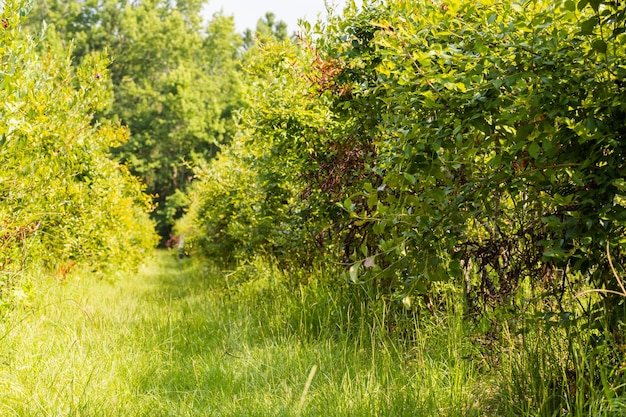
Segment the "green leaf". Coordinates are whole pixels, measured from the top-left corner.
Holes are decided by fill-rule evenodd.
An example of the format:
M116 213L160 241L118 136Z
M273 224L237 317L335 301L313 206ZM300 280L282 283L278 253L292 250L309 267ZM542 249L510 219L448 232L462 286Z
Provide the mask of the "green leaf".
M367 243L367 240L364 240L362 244L360 246L360 250L362 254L366 257L369 255L369 251ZM367 261L365 265L367 268Z
M589 3L593 9L596 13L599 11L600 5L601 4L603 0L589 0Z
M349 270L349 274L351 282L355 283L359 283L358 277L359 279L359 272L361 264L361 262L357 262L350 266Z
M378 203L378 196L377 192L372 192L374 193L369 194L367 198L368 207L371 209L373 209Z
M546 154L550 154L550 153L554 148L554 144L551 137L545 137L542 141L542 147Z
M612 40L616 38L620 35L626 32L626 27L617 27L619 28L615 28L612 34L609 38L609 40Z
M601 39L596 39L592 44L592 48L596 51L600 53L606 53L607 51L607 46L606 42Z
M556 247L552 247L544 251L542 258L543 261L546 262L551 260L560 261L564 260L567 256L567 252L564 249Z
M460 262L456 260L450 262L448 269L449 274L455 278L461 278L463 273Z
M625 192L626 192L626 180L625 180L622 178L618 178L613 181L612 184L615 187L619 190Z
M595 133L597 131L597 127L598 125L596 119L593 117L589 117L586 121L585 126L588 132L591 134Z
M534 159L537 159L540 154L541 150L541 148L536 142L532 142L529 146L528 148L528 152L530 156Z
M404 172L406 173L403 173L404 178L408 180L412 185L415 185L417 181L416 177L414 175Z
M592 34L595 27L599 22L599 18L595 16L585 21L581 24L581 34L586 35Z
M519 128L518 129L516 135L516 140L520 140L524 141L533 131L534 129L534 125L530 123L526 123L528 124L523 125Z
M424 294L427 293L428 289L428 287L425 282L421 281L423 280L418 280L416 283L414 289L415 287L416 292Z

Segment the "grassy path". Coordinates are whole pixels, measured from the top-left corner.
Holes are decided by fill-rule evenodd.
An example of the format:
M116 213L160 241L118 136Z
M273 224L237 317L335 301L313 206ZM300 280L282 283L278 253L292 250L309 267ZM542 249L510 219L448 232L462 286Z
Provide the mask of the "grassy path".
M42 278L33 291L32 303L28 308L10 312L0 323L0 416L355 416L472 415L471 371L460 357L462 352L446 347L432 347L425 337L422 350L403 351L367 335L348 337L311 337L311 332L297 332L298 325L304 330L316 327L315 323L299 314L299 301L279 292L253 291L248 294L228 290L216 273L204 271L188 260L180 262L167 254L161 253L137 275L112 283L91 277L75 277L62 286L51 278ZM322 306L317 317L321 326L326 309Z

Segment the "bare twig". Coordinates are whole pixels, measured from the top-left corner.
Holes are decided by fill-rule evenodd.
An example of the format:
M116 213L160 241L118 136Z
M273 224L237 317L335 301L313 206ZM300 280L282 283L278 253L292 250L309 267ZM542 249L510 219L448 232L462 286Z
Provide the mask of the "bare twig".
M622 296L623 294L626 298L626 290L623 282L620 278L615 269L612 261L609 249L609 243L607 240L607 255L610 267L622 291Z
M619 276L613 264L612 259L610 253L609 242L607 242L607 256L610 267L613 274L616 279L621 290L621 292L612 290L600 289L595 289L587 290L580 292L576 295L577 298L584 295L591 293L595 293L614 294L626 297L626 288L623 281Z

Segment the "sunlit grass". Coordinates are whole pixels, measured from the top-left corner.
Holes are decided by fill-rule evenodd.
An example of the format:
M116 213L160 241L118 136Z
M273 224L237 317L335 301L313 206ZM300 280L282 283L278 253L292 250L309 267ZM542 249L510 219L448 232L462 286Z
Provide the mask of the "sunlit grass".
M392 416L471 415L475 398L473 369L465 358L461 335L442 322L440 331L416 332L411 348L394 342L374 325L359 327L357 314L352 324L349 316L337 319L338 302L323 288L295 291L258 274L247 282L230 288L217 272L204 269L189 260L180 262L163 252L137 275L112 283L89 276L75 276L62 286L52 278L40 278L34 287L31 306L11 312L0 325L0 416L307 416ZM352 332L339 331L336 322L355 328ZM308 313L302 307L316 302Z
M320 271L294 278L261 260L226 274L189 259L179 261L171 254L162 251L137 274L109 282L89 274L77 274L63 283L44 275L33 278L28 302L7 312L0 322L0 416L453 416L479 416L626 415L622 370L612 368L599 349L582 344L585 338L565 336L565 329L534 324L524 334L512 333L503 321L501 334L488 341L462 313L459 302L445 304L435 313L393 309L391 299L363 299L333 282L334 277ZM575 364L567 362L568 352L578 358ZM453 294L441 298L453 301Z

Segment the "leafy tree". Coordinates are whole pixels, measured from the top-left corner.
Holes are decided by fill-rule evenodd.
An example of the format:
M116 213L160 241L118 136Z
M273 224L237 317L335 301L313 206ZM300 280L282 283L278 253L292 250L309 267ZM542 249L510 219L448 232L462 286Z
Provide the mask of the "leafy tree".
M209 255L230 262L258 253L274 256L285 265L295 266L311 261L323 246L321 235L329 222L323 214L327 209L337 212L342 210L335 205L322 208L302 199L302 195L312 193L302 172L317 172L318 166L310 164L309 156L325 129L331 129L334 124L332 115L324 104L308 96L310 85L309 79L292 76L307 70L312 52L290 42L272 43L260 43L248 53L245 82L251 87L248 107L242 112L240 128L232 143L226 148L206 167L196 172L200 180L191 191L191 209L179 227L193 234L189 242L200 247Z
M333 95L338 113L347 122L356 121L352 135L372 145L375 159L364 163L370 166L361 190L342 203L355 228L362 223L360 256L374 265L371 276L384 278L400 293L424 291L432 281L462 276L462 268L479 274L474 290L467 281L468 291L486 302L505 303L527 276L535 285L545 279L557 305L565 286L553 276L574 277L578 271L600 287L615 285L606 257L607 244L621 263L624 208L619 202L621 170L621 128L612 122L620 119L623 93L616 71L623 46L615 38L612 43L613 56L607 60L608 48L589 35L616 30L589 23L603 20L586 10L578 11L573 3L551 4L530 1L521 5L472 4L463 2L443 5L393 3L393 7L365 7L349 25L331 27L321 45L328 54L324 61L334 72L330 83L318 82L322 90Z
M17 286L20 276L34 264L41 264L58 269L64 275L74 263L90 264L94 269L107 270L136 265L155 242L152 224L148 218L149 199L142 193L142 187L125 169L109 159L109 148L123 143L127 138L127 131L117 124L105 120L93 123L93 114L109 104L110 96L106 59L99 54L87 55L79 67L71 67L68 53L60 55L51 52L40 56L34 41L26 37L20 29L20 24L29 7L19 0L4 3L0 28L0 71L3 87L0 93L3 117L0 123L0 162L3 168L0 178L0 277L3 285L0 295L6 300Z
M145 180L149 191L157 195L159 230L162 236L168 236L171 221L168 217L167 198L179 190L184 190L192 178L188 166L213 157L220 143L228 140L233 107L238 107L236 68L233 63L239 40L233 35L234 27L231 19L219 16L209 25L207 37L203 37L192 19L181 12L163 9L147 4L125 10L126 27L129 32L116 54L123 58L111 70L119 74L119 83L116 88L116 102L113 111L132 132L132 139L118 154L130 164L131 169ZM170 45L181 45L173 51ZM225 72L217 76L220 69Z
M115 150L116 156L126 163L134 174L140 176L147 185L147 191L155 196L157 207L155 214L161 236L168 237L174 216L181 214L183 200L173 196L179 191L184 191L193 176L189 167L212 157L222 143L228 142L233 130L234 110L242 105L243 96L236 65L241 39L235 32L232 18L216 15L207 28L203 28L200 12L203 2L195 0L174 3L166 0L147 0L139 2L114 1L77 3L51 0L39 6L31 23L35 25L43 20L54 24L56 35L62 44L76 43L76 59L80 61L86 52L107 50L112 56L111 71L114 95L113 105L102 114L119 121L130 129L131 136L128 142Z
M91 52L103 51L114 43L115 35L119 30L119 24L122 12L121 3L116 0L86 0L78 2L73 2L53 0L46 0L34 3L34 10L24 17L24 26L33 28L35 32L41 31L46 24L54 27L46 29L47 37L45 47L49 48L52 44L58 44L59 48L72 50L72 56L75 62L79 62Z

